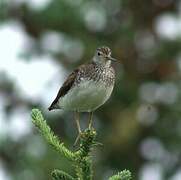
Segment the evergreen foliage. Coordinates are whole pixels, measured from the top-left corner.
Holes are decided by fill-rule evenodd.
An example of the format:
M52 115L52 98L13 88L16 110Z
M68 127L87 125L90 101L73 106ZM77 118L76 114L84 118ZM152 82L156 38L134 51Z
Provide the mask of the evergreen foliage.
M114 175L108 179L111 180L131 180L131 175L130 171L126 170L122 170L124 171L118 172L118 174Z
M91 180L93 179L92 160L90 153L92 148L97 144L95 141L96 135L96 131L93 129L86 129L81 135L79 149L74 152L65 147L64 143L60 142L59 138L57 137L47 124L46 121L43 117L41 111L37 109L33 109L31 115L33 124L38 128L40 132L46 140L56 151L69 160L73 162L73 167L75 167L75 177L73 177L67 173L62 171L63 170L54 170L51 175L52 175L53 180L72 180L76 179L81 180ZM130 180L131 178L131 174L128 170L124 170L115 175L114 175L108 179L110 180Z

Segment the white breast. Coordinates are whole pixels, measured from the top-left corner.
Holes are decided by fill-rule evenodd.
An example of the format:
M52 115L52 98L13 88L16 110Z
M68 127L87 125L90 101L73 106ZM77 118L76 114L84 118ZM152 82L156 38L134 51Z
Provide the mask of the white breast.
M82 82L78 85L73 87L64 97L60 98L59 103L58 103L60 108L67 110L72 110L82 112L89 112L93 111L106 102L107 100L110 96L113 89L113 86L109 87L105 87L105 85L101 82L96 82L91 80L89 81L84 81Z

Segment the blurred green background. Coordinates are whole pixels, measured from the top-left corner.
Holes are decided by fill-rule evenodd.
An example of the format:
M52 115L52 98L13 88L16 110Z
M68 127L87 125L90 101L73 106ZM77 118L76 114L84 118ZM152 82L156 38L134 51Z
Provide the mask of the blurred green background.
M60 111L48 112L47 108L50 104L67 75L76 67L81 64L90 61L96 48L103 45L109 46L112 50L113 57L117 58L121 63L114 64L117 75L116 84L111 99L103 106L95 112L94 125L98 133L98 141L103 143L104 147L99 147L93 153L94 159L95 179L103 180L119 170L128 169L132 172L134 180L181 180L181 95L180 91L181 81L181 1L176 0L77 0L0 0L0 180L49 180L51 170L57 167L73 174L73 168L67 160L59 156L44 140L33 126L30 117L31 108L37 107L42 110L50 126L71 149L77 133L75 123L71 112ZM82 114L81 119L82 129L88 125L87 114Z

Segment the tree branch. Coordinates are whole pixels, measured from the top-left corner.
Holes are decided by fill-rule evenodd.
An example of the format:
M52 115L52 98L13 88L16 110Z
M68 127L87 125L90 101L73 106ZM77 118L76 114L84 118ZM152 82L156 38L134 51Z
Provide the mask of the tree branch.
M87 129L81 134L79 147L77 151L73 152L66 147L65 146L54 133L47 124L41 113L38 109L33 109L31 114L32 120L32 121L37 128L38 128L40 132L49 144L59 153L65 157L69 160L73 162L73 166L75 167L76 177L74 178L70 175L60 170L55 170L52 172L52 176L53 180L92 180L93 178L92 163L92 159L90 155L90 154L92 147L96 145L95 139L96 137L96 131L93 129ZM125 170L109 178L109 180L130 180L131 178L131 174L129 171Z
M65 172L60 170L56 170L58 169L55 170L51 173L53 180L75 180L75 178L74 178Z
M131 174L129 170L124 170L120 172L118 172L118 174L114 175L108 179L111 180L131 180Z
M59 139L51 130L49 126L48 126L41 113L38 109L33 109L31 114L32 120L32 121L37 128L38 128L40 132L51 146L58 152L64 156L68 159L72 161L76 158L75 157L74 153L67 149L64 145L64 143L60 143Z

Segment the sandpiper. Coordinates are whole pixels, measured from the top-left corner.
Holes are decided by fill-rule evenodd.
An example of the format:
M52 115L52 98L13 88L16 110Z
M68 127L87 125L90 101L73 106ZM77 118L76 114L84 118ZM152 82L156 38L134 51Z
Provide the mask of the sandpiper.
M110 48L103 46L104 47L97 48L92 60L89 64L84 64L80 66L71 73L63 84L58 93L56 97L48 109L50 111L54 109L63 109L73 111L75 112L75 119L79 134L80 136L81 130L79 120L79 112L89 112L89 123L88 128L90 129L92 128L92 124L93 112L107 101L111 94L114 86L115 80L115 72L110 62L117 60L111 57L111 52Z

